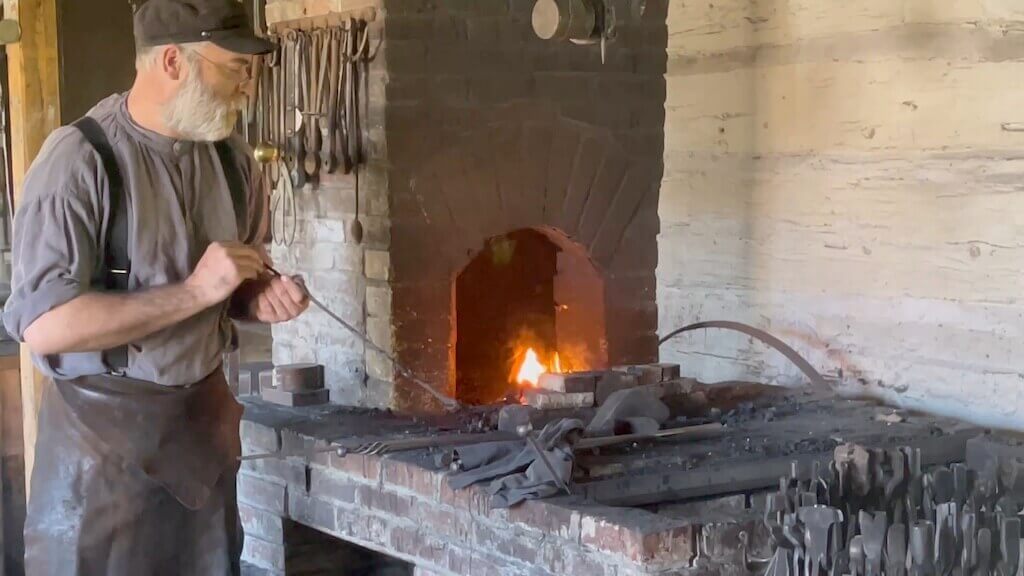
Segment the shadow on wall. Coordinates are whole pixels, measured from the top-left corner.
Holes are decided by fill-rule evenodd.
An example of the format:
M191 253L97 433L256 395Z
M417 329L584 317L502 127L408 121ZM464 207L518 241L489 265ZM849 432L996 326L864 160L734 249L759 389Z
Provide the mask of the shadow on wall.
M111 94L128 90L134 78L134 42L131 5L125 0L58 0L57 13L60 48L61 118L66 125L82 116L98 102Z

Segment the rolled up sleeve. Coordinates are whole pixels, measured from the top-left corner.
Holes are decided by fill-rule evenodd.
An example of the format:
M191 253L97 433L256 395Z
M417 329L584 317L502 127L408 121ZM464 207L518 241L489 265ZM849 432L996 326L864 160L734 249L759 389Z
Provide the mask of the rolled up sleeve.
M20 206L15 217L13 245L12 292L4 308L3 321L8 332L16 339L23 342L25 330L40 316L72 300L90 289L97 251L96 238L95 211L87 202L69 193L54 193L28 199Z

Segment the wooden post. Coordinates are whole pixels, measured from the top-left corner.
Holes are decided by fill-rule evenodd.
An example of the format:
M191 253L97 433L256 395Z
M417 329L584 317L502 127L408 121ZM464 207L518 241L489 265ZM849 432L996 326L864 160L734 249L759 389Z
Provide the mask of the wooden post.
M25 175L48 135L60 125L59 64L59 53L56 0L4 0L4 17L19 21L22 28L22 40L7 47L8 61L11 146L13 180L15 204L20 200ZM43 377L32 364L27 348L21 347L21 381L24 429L26 489L28 495L35 450L38 411L42 391Z

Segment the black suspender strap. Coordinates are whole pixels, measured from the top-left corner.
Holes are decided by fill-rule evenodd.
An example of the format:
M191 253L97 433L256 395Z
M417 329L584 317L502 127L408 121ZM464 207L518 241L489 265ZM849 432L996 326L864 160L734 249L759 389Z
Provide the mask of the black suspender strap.
M109 219L105 237L104 265L105 285L108 290L127 290L131 264L128 252L129 215L123 177L113 149L104 131L95 119L86 116L73 123L99 155L109 184L109 194L107 198L109 209Z
M88 116L84 116L73 124L83 135L100 157L108 182L108 194L107 199L109 216L106 231L103 264L105 277L104 284L108 291L127 291L131 266L128 250L129 215L123 177L113 149L105 132L96 120ZM116 372L128 367L128 350L126 345L116 348L104 351L103 358L108 368Z
M108 291L128 291L131 266L128 235L130 222L128 201L123 175L112 146L104 130L94 118L86 116L73 123L100 157L104 171L107 177L109 194L106 198L109 210L109 218L106 231L103 262L104 284ZM244 232L248 214L244 180L229 143L225 140L214 144L230 193L240 237ZM128 352L127 345L103 352L104 362L113 371L121 371L128 366Z
M224 173L227 185L230 193L240 240L245 240L248 216L248 209L243 176L236 161L235 154L227 140L215 142L215 148Z

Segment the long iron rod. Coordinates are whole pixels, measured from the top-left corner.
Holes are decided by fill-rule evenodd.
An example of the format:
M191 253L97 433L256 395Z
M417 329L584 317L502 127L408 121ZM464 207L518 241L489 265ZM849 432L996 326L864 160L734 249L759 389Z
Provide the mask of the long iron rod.
M362 332L344 320L314 296L303 282L298 282L305 292L311 302L348 331L361 340L364 344L383 356L392 364L397 371L427 392L440 402L450 411L458 410L461 406L458 401L440 392L426 382L417 377L412 371L401 365L395 358L373 342ZM284 276L268 264L265 268L275 276Z

